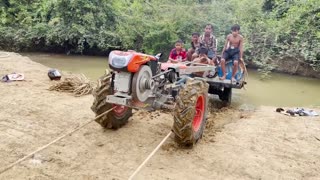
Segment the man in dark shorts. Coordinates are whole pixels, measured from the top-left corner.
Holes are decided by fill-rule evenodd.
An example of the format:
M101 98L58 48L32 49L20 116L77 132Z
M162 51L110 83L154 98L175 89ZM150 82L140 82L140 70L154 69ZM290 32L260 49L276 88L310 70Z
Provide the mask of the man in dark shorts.
M225 45L222 52L221 67L223 74L223 76L219 78L223 81L226 77L226 70L225 66L226 60L232 60L233 64L232 76L231 81L236 81L235 76L236 75L239 63L239 60L242 60L243 56L243 37L239 34L240 28L240 26L236 24L231 27L231 29L232 33L228 35L226 40Z

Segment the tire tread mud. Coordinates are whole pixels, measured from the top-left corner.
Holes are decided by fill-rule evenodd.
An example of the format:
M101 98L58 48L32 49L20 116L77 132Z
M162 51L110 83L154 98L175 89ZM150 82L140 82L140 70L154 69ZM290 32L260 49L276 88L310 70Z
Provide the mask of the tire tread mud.
M197 79L189 79L186 83L184 88L180 90L179 95L176 97L178 98L176 107L173 112L174 118L173 127L172 129L175 135L175 140L178 144L186 146L191 146L195 144L202 136L205 127L206 121L206 117L208 101L208 91L209 85L205 81ZM205 99L205 110L203 119L202 123L198 132L194 132L192 128L192 123L196 112L195 109L198 97L202 95Z

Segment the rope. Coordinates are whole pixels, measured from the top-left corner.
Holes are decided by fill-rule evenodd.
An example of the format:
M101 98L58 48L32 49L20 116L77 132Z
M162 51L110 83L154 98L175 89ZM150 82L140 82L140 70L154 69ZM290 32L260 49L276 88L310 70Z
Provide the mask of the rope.
M147 162L157 151L168 138L172 133L172 131L170 131L167 135L160 143L149 155L143 162L134 172L129 178L128 180L132 180L133 178L141 169Z
M70 135L75 132L79 130L85 126L89 124L95 120L101 117L101 116L106 114L113 110L116 107L112 108L98 116L94 119L87 122L77 128L73 130L68 133L61 136L47 144L39 148L35 151L18 160L4 168L0 171L0 175L1 174L7 171L12 168L16 165L20 163L37 153L48 147L56 142L69 135Z
M240 60L240 61L242 64L244 69L245 75L244 80L246 80L249 76L246 66L243 60Z

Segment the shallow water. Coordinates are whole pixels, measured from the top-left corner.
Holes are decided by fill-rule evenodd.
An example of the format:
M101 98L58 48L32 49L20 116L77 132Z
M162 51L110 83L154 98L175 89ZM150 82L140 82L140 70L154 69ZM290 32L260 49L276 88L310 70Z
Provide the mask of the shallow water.
M249 77L247 80L248 83L245 88L240 90L236 89L233 90L233 103L238 105L242 104L249 105L260 105L301 107L306 106L320 106L320 79L307 78L276 73L273 73L271 79L263 81L260 80L258 72L249 69ZM67 71L77 73L83 73L93 81L103 74L105 70L108 66L107 61L107 57L79 56L71 56L55 54L25 53L21 54L27 56L32 60L40 63L52 68L56 68L63 71Z

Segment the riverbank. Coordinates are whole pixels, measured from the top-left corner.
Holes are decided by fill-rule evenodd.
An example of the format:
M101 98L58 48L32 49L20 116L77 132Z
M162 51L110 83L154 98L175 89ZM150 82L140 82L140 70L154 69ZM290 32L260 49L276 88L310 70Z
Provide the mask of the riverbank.
M171 136L164 145L137 175L135 179L283 179L316 179L320 177L320 139L319 135L320 125L320 117L292 117L274 112L276 107L263 106L247 108L243 106L235 106L220 109L218 101L212 100L214 106L210 108L210 114L203 139L192 149L181 149L176 146ZM172 123L172 118L170 114L136 112L127 125L117 131L103 130L97 123L91 123L72 135L68 136L5 172L0 174L0 179L127 179L170 130ZM48 67L32 61L28 58L10 52L7 56L0 56L0 69L1 75L14 72L20 72L25 74L25 81L20 82L0 83L0 129L0 150L0 168L5 167L77 127L93 119L94 115L90 109L93 99L91 95L75 98L71 94L47 91L53 83L47 76ZM320 108L312 107L319 112Z
M269 65L273 67L274 67L270 73L274 72L287 75L293 75L299 77L306 77L320 79L320 72L314 70L311 66L304 62L300 61L290 58L286 58L282 59L274 59L270 60ZM20 54L22 54L27 56L30 55L31 57L42 56L56 56L65 59L69 59L65 57L70 57L71 60L73 56L79 59L83 59L85 58L95 60L105 58L103 59L107 60L109 52L104 54L88 55L73 54L67 55L64 53L51 53L31 52L24 52ZM258 65L251 61L246 61L247 67L249 70L253 70L255 71L259 69ZM45 58L46 57L41 58L44 60ZM51 63L49 64L53 64L55 63ZM37 57L36 60L38 59Z
M270 60L269 65L273 67L272 72L275 72L280 73L293 75L307 77L320 79L320 73L319 71L315 71L310 65L302 61L297 60L290 58L285 58L281 59L274 59ZM254 69L258 69L259 68L255 63L251 62L248 63L248 68Z

